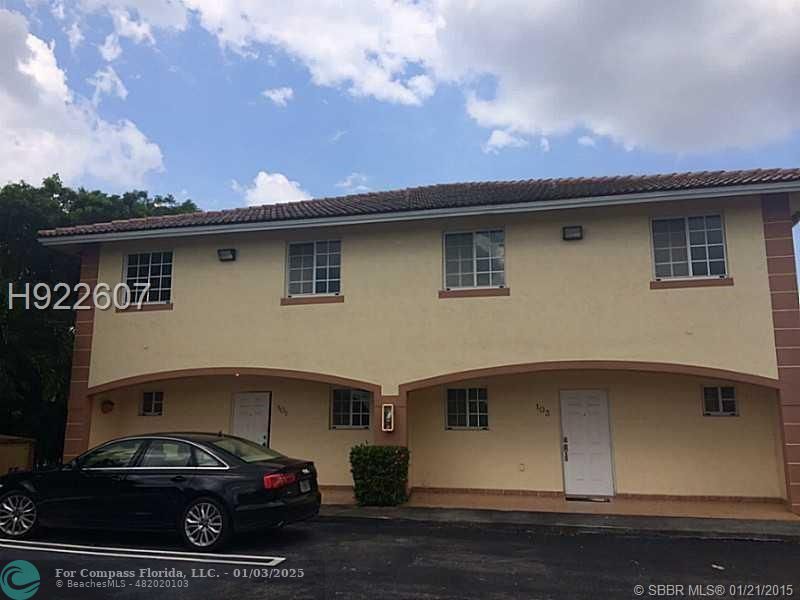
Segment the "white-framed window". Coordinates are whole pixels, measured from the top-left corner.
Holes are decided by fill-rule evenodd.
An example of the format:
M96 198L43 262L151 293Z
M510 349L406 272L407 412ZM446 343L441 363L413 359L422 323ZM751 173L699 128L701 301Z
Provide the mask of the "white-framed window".
M724 228L721 215L706 215L652 220L652 233L655 273L655 278L692 277L721 277L727 275Z
M485 287L502 287L506 286L505 269L505 238L503 229L493 229L470 232L453 232L444 234L444 264L445 278L444 285L446 289Z
M488 429L488 392L486 388L449 388L446 394L446 428L451 429Z
M288 296L318 294L339 294L341 290L341 242L336 240L309 242L291 242L288 247Z
M149 284L150 286L142 303L170 303L172 298L171 294L173 261L173 251L143 253L129 254L125 256L124 275L125 281L131 293L131 303L138 303L144 291L142 284Z
M364 390L344 388L332 390L331 407L331 428L369 428L370 422L371 393Z
M159 391L149 391L143 393L141 401L139 415L142 416L163 416L163 392Z
M736 392L734 386L705 386L703 389L703 414L706 416L738 416L738 405L736 397Z

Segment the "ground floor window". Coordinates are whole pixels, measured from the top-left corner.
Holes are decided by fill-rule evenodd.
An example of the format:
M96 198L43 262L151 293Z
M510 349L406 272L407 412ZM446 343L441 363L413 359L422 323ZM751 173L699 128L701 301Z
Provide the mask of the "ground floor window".
M163 392L157 391L152 391L150 392L144 392L142 398L139 412L140 416L163 416Z
M735 388L730 386L714 386L703 388L704 416L734 416L738 415L738 404L736 399Z
M446 413L446 424L448 429L460 428L473 429L488 429L488 393L486 388L453 388L447 390Z
M371 396L369 391L354 389L333 389L331 405L331 422L332 428L369 428Z

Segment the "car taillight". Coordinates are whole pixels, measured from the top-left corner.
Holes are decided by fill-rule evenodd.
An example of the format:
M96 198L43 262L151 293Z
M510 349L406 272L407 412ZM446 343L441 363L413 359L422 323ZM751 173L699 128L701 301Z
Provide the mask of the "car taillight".
M270 474L264 475L263 480L264 489L273 490L281 488L293 483L297 480L297 475L293 473L283 474L280 473L276 474Z

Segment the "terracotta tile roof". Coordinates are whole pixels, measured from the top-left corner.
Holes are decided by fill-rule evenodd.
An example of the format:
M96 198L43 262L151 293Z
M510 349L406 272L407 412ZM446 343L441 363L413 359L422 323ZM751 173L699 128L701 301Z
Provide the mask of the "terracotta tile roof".
M409 211L482 206L630 194L800 181L800 169L756 169L740 171L710 171L647 175L527 180L521 181L458 183L433 185L397 190L224 210L106 222L39 231L41 237L53 237L139 231L169 228L250 223L382 214Z

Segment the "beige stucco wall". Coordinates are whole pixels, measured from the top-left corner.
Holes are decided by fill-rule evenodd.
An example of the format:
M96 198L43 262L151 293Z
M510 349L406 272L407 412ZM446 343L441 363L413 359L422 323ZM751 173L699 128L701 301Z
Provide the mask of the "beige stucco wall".
M777 427L777 399L774 391L749 385L736 385L740 413L738 417L702 417L701 386L725 383L691 377L604 372L554 372L491 378L462 384L489 387L489 431L446 430L444 426L444 388L438 387L411 392L409 400L409 445L411 452L411 486L563 491L560 445L560 389L605 389L609 398L616 493L768 497L785 497L785 489Z
M777 374L759 198L744 197L663 204L326 229L103 244L98 279L112 285L120 281L124 253L168 249L174 250L174 310L139 313L97 312L89 384L94 386L130 376L175 369L207 367L263 367L325 373L383 385L383 394L395 394L400 383L457 371L518 363L560 360L631 360L680 363L720 368L774 378ZM736 281L733 287L649 290L652 271L649 221L652 216L722 211L726 224L729 271ZM442 231L505 226L509 297L440 300L436 293L442 286ZM286 240L341 238L344 304L279 306L285 283ZM585 240L566 244L561 239L561 225L583 224ZM236 263L220 263L215 253L219 247L237 247L239 254Z
M436 387L412 392L409 397L409 446L411 450L410 486L562 491L559 394L560 389L605 389L609 398L616 493L772 497L784 497L784 479L781 467L776 392L764 388L736 384L740 416L725 419L701 416L701 387L725 382L672 375L569 371L495 377L452 385L482 385L489 388L489 431L449 431L444 428L444 387ZM273 392L271 446L285 454L315 460L322 485L351 485L348 454L352 445L372 440L370 430L330 430L329 425L329 385L296 380L250 377L206 377L172 381L103 394L94 399L91 446L121 435L180 430L231 431L232 399L238 391L269 391ZM164 417L138 417L139 398L145 390L164 390ZM112 412L104 415L99 408L106 398L116 403Z
M272 391L272 401L270 446L286 455L313 460L318 468L320 483L324 485L352 485L349 467L349 450L354 445L371 439L371 432L367 430L333 430L329 428L329 409L330 387L324 384L284 379L244 377L206 377L202 378L177 380L103 394L94 399L90 446L124 435L172 431L187 431L230 432L232 423L232 399L237 392L250 391ZM164 392L164 415L157 417L138 416L140 396L146 390L159 390ZM103 414L100 407L105 399L113 401L115 406L111 413Z

